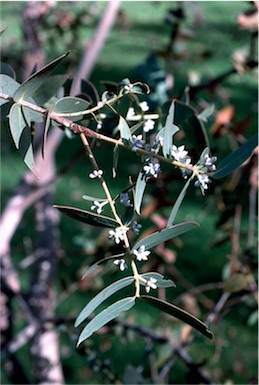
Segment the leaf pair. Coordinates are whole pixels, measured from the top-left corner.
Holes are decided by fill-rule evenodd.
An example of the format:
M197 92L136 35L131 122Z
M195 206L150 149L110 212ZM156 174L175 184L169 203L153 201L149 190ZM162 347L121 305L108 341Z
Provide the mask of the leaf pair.
M106 308L97 315L85 326L80 335L78 341L77 346L92 335L96 331L117 317L121 312L126 311L133 307L136 300L140 301L142 300L164 312L177 318L187 323L206 336L211 339L213 335L207 328L205 324L198 319L182 309L172 304L154 297L145 295L138 297L127 297L119 300ZM110 285L99 293L97 296L92 299L80 313L75 322L75 326L79 326L99 305L116 292L129 285L134 281L134 277L126 277ZM155 273L147 273L142 275L143 278L148 279L152 277L158 280L156 283L157 287L171 287L175 284L170 280L165 280L162 275Z

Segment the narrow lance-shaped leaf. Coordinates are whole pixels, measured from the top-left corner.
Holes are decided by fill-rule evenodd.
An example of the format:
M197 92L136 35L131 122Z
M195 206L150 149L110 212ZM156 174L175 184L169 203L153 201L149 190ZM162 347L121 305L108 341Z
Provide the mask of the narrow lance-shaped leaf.
M180 130L179 129L174 123L175 106L175 102L174 100L171 104L168 115L166 119L166 121L163 133L164 137L163 152L164 157L170 157L173 143L173 137L176 132Z
M120 226L120 224L111 218L105 216L99 215L80 209L67 206L63 206L55 205L52 207L56 208L67 215L81 222L96 226L110 228L114 228Z
M177 224L158 232L156 232L147 237L143 239L142 239L135 244L131 251L132 252L135 250L139 249L140 246L144 245L146 249L150 249L154 247L163 242L167 241L172 238L180 235L188 231L189 231L198 226L198 223L194 222L182 222L184 223Z
M138 215L139 214L140 216L140 210L143 197L146 186L146 181L145 174L141 171L138 176L136 184L135 193L135 209Z
M105 198L99 198L86 195L84 195L81 197L85 200L92 201L96 201L100 202L103 201L107 201L107 198L103 199Z
M35 73L24 82L16 91L13 97L16 102L19 102L20 99L26 100L30 97L33 97L33 95L43 83L48 76L53 70L69 53L70 52L67 53L62 55L41 69Z
M145 295L138 298L140 300L142 300L151 305L166 313L171 315L183 321L193 327L207 337L211 339L212 339L213 335L208 329L206 325L198 319L192 315L180 308L174 305L162 300L155 297Z
M113 163L112 172L113 178L115 178L117 173L117 169L119 156L119 151L120 149L118 145L115 145L114 149L113 150Z
M111 260L116 259L117 259L123 256L125 254L120 254L113 256L104 258L98 261L89 267L83 275L81 279L83 279L87 276L99 266L104 263Z
M226 176L237 168L250 157L254 149L258 144L258 135L256 134L251 138L244 144L235 151L229 155L218 165L217 169L214 173L210 174L214 177L212 178L218 179L222 178Z
M42 156L44 159L45 154L45 150L47 138L48 131L51 125L51 112L53 111L48 111L48 113L46 117L46 120L44 126L43 134L42 151Z
M121 312L126 311L133 307L135 303L135 297L126 297L114 303L108 307L91 320L88 325L84 328L79 337L79 339L77 345L78 346L85 340L88 338L96 331L112 320L116 318Z
M91 300L84 308L80 313L75 322L75 327L79 326L99 305L112 295L123 288L129 285L134 281L134 277L133 276L129 276L119 280L115 282L108 286L104 289Z
M121 116L120 116L118 128L119 129L121 138L123 141L130 142L132 141L132 137L130 129L125 119Z
M141 274L141 278L142 277L148 280L149 279L152 277L153 278L157 280L155 284L156 284L157 287L166 288L172 287L176 287L175 283L170 279L165 279L164 276L156 272L151 272L147 273ZM145 285L145 283L141 281L140 282L141 285Z
M130 130L131 134L134 134L139 128L143 126L144 122L142 121L130 127Z
M192 179L190 178L189 178L178 197L173 207L168 219L167 226L165 227L169 228L172 225L179 210L181 204L184 198L188 188Z

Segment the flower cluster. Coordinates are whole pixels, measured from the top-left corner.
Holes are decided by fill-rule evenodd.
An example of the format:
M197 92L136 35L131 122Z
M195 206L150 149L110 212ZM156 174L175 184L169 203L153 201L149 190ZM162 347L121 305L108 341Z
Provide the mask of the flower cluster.
M172 147L171 153L175 160L187 165L191 165L191 159L189 155L188 154L188 150L187 152L184 148L185 146L183 145L178 147L174 145Z
M211 180L207 174L198 174L197 176L197 180L194 185L197 187L201 187L202 190L207 190L208 188L208 183L211 183Z
M160 164L158 162L154 163L151 162L150 158L147 158L146 161L146 163L143 168L144 173L146 178L150 177L157 178L161 171L160 168Z
M197 177L197 181L195 182L195 186L201 188L202 193L204 193L205 192L203 191L208 189L208 184L211 183L211 179L210 178L208 174L207 176L207 172L212 172L216 170L216 165L214 164L218 158L215 156L210 157L208 154L205 154L205 155L201 157L200 161L199 161L202 168L201 168L204 173L205 174L198 174Z
M124 240L124 235L125 233L123 228L122 227L118 227L116 228L114 229L116 230L110 230L109 233L109 240L114 240L115 243L118 244L122 241Z
M209 157L209 156L207 153L204 158L205 158L205 163L203 164L207 167L207 171L208 171L212 172L216 170L216 165L214 163L217 161L217 157L215 156Z
M142 227L143 226L136 221L133 221L132 225L132 229L136 235L139 235L140 231L140 230Z
M129 196L129 194L127 193L120 193L120 202L126 206L126 207L130 207L131 206L131 202Z
M145 143L146 142L142 139L142 135L141 134L137 136L135 135L132 136L132 151L136 151L139 148L143 148Z

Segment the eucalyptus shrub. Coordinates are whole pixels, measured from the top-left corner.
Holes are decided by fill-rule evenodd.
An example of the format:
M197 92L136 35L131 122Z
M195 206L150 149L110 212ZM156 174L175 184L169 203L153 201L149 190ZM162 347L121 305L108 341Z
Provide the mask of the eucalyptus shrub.
M97 261L84 273L83 278L87 277L94 269L106 263L114 263L121 272L129 271L128 275L108 285L85 306L76 319L75 327L86 321L89 317L101 304L115 293L128 286L132 285L132 295L116 301L92 318L83 329L78 340L78 345L88 338L101 327L118 316L121 312L130 310L136 302L143 301L156 308L185 322L207 337L212 339L212 334L204 323L182 309L151 294L159 287L168 288L175 286L174 282L155 271L140 273L140 266L151 257L153 248L163 242L197 228L198 224L193 221L177 223L176 217L189 185L194 184L204 196L212 179L222 178L239 166L250 156L257 143L257 135L250 139L237 150L228 156L216 167L216 156L210 152L210 147L204 124L213 111L212 106L200 113L191 108L187 91L183 100L174 100L149 113L148 96L150 90L148 85L140 82L131 83L129 79L123 79L121 83L108 86L106 90L100 97L95 88L85 81L82 81L82 92L86 98L65 96L63 87L67 79L67 75L52 75L52 71L68 54L64 54L34 74L27 80L21 84L17 82L7 66L2 66L3 72L0 76L0 105L8 104L9 108L4 110L9 122L10 132L16 148L21 154L26 165L34 172L33 131L35 122L45 122L42 149L43 157L47 133L50 126L57 126L71 136L79 136L93 168L89 175L89 183L94 179L99 179L104 197L83 196L89 203L90 211L72 207L55 205L58 210L77 220L93 226L98 226L107 229L107 238L116 245L120 245L123 252ZM164 162L178 169L183 179L183 187L172 208L165 228L145 237L141 236L141 226L135 218L141 215L141 207L146 187L150 180L159 178L163 170ZM119 155L120 150L130 151L140 158L142 163L138 175L129 175L129 184L115 197L106 181L105 175L94 156L94 144L97 140L109 143L113 152L113 163L111 167L114 180L116 180ZM181 130L185 133L196 155L191 157L184 145L175 146L175 134ZM103 215L106 205L110 207L111 216ZM129 237L133 233L139 238L131 244ZM107 125L111 134L104 133ZM94 139L90 144L89 139Z

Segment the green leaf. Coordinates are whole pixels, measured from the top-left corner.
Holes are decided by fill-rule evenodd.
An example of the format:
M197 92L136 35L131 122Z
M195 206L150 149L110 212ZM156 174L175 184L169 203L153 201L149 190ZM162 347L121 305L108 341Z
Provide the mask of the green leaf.
M60 99L55 105L53 109L53 113L57 113L60 114L79 112L85 110L87 110L90 104L89 102L83 99L76 97L65 97L61 99ZM79 115L81 116L69 117L69 121L70 120L74 122L81 120L82 120L84 115Z
M132 141L132 137L130 129L125 119L124 119L121 115L119 119L118 130L120 131L120 135L121 139L127 142L131 142Z
M11 97L13 97L17 89L19 88L20 84L15 80L9 76L8 76L4 74L0 74L0 92L4 94L6 94ZM9 102L9 100L1 99L0 97L0 106L5 104Z
M23 131L21 136L19 144L18 151L21 155L24 161L24 162L29 168L33 173L34 171L35 165L33 149L32 142L31 132L31 128L27 126L26 126Z
M113 256L104 258L98 261L89 267L83 275L81 279L83 279L87 276L99 266L107 261L120 258L121 257L125 255L121 253L122 254L120 254Z
M112 172L113 178L115 178L117 174L117 168L118 164L119 154L120 147L117 145L116 144L113 150L113 163Z
M140 122L130 127L131 134L134 134L142 125L143 127L144 122L142 121L140 121Z
M209 147L209 143L207 134L203 124L196 115L196 111L190 106L182 102L175 100L175 119L174 123L182 129L186 134L188 138L191 142L198 155L205 147Z
M212 115L215 109L215 108L214 104L212 104L206 108L199 114L198 115L197 117L204 122L207 122L209 117Z
M145 174L141 171L138 176L135 189L135 209L138 215L139 214L140 216L140 210L143 197L146 186L146 181Z
M45 81L48 76L61 61L65 59L65 58L69 53L70 52L67 53L62 55L41 69L35 73L24 82L21 85L16 91L13 97L16 102L19 102L19 100L28 100L28 98L33 96L39 88Z
M153 297L145 295L138 298L140 300L142 300L151 305L166 313L171 315L190 325L210 339L212 339L213 335L208 329L206 325L198 319L192 315L180 308L174 305L160 299Z
M81 222L96 226L110 228L115 228L119 226L120 226L120 224L111 218L106 216L98 215L88 211L80 209L67 206L63 206L55 205L52 207L56 208L67 215Z
M112 320L116 318L122 311L126 311L133 307L135 303L135 297L126 297L114 303L108 307L91 320L88 325L84 328L79 337L79 339L77 345L78 346L85 340L88 338L96 331Z
M173 137L176 132L179 131L179 127L177 127L174 123L175 105L175 101L173 100L170 107L168 115L166 119L165 125L163 133L164 140L163 149L163 154L166 158L171 156L171 152L173 143Z
M156 285L157 287L166 288L172 287L176 287L175 283L172 280L168 279L164 279L164 276L156 272L151 272L147 273L141 274L141 278L142 277L148 280L149 279L152 277L153 278L157 280ZM145 285L146 284L141 281L140 282L141 285Z
M69 75L54 75L45 79L45 80L42 84L36 91L33 95L33 99L37 105L42 106L55 95L65 82L68 76Z
M150 89L148 85L145 83L137 82L135 83L134 83L132 88L131 91L132 93L137 94L145 95L150 93Z
M131 97L130 99L129 95L125 95L122 99L120 99L115 107L116 111L119 116L121 116L126 119L127 114L129 109L132 102Z
M134 213L134 207L131 203L131 205L125 207L125 211L123 216L123 220L122 221L125 226L129 226L131 224ZM132 190L128 190L128 191L130 202L133 202L133 194Z
M75 322L75 327L79 326L98 306L108 298L123 288L130 285L134 280L134 276L128 276L117 281L108 286L104 289L91 300L83 309L78 316Z
M12 78L15 79L15 72L12 67L8 64L3 62L0 62L0 73L3 74L7 75L7 76ZM0 88L1 86L1 80L0 82Z
M177 214L181 204L184 198L188 188L192 179L190 177L184 186L175 203L169 216L166 227L169 228L173 223Z
M103 199L104 198L98 198L86 195L83 195L82 197L84 200L93 201L91 202L96 201L100 202L103 201L107 201L107 198Z
M31 130L30 126L31 122L30 115L30 111L28 108L21 106L17 104L13 104L10 110L9 117L9 124L11 135L14 141L15 145L22 157L26 165L34 172L34 167L35 163L34 160L34 156L32 142Z
M163 242L167 241L172 238L180 235L198 226L198 223L194 222L184 222L179 224L178 224L162 230L163 231L156 232L147 237L143 239L142 239L135 244L131 251L132 252L135 250L139 249L140 246L144 245L147 250L148 250L154 247Z
M20 140L22 134L25 127L30 126L31 123L29 110L26 108L21 109L23 107L17 104L13 104L10 110L9 115L9 123L10 131L16 147L18 150L19 146Z
M49 110L47 114L45 123L43 133L42 151L42 156L44 159L45 154L45 150L47 138L48 131L51 125L51 110Z
M250 157L254 149L258 144L258 135L256 134L251 138L244 144L241 146L235 151L229 155L218 165L217 169L214 173L210 174L214 177L212 178L218 179L222 178L226 176L237 168Z

